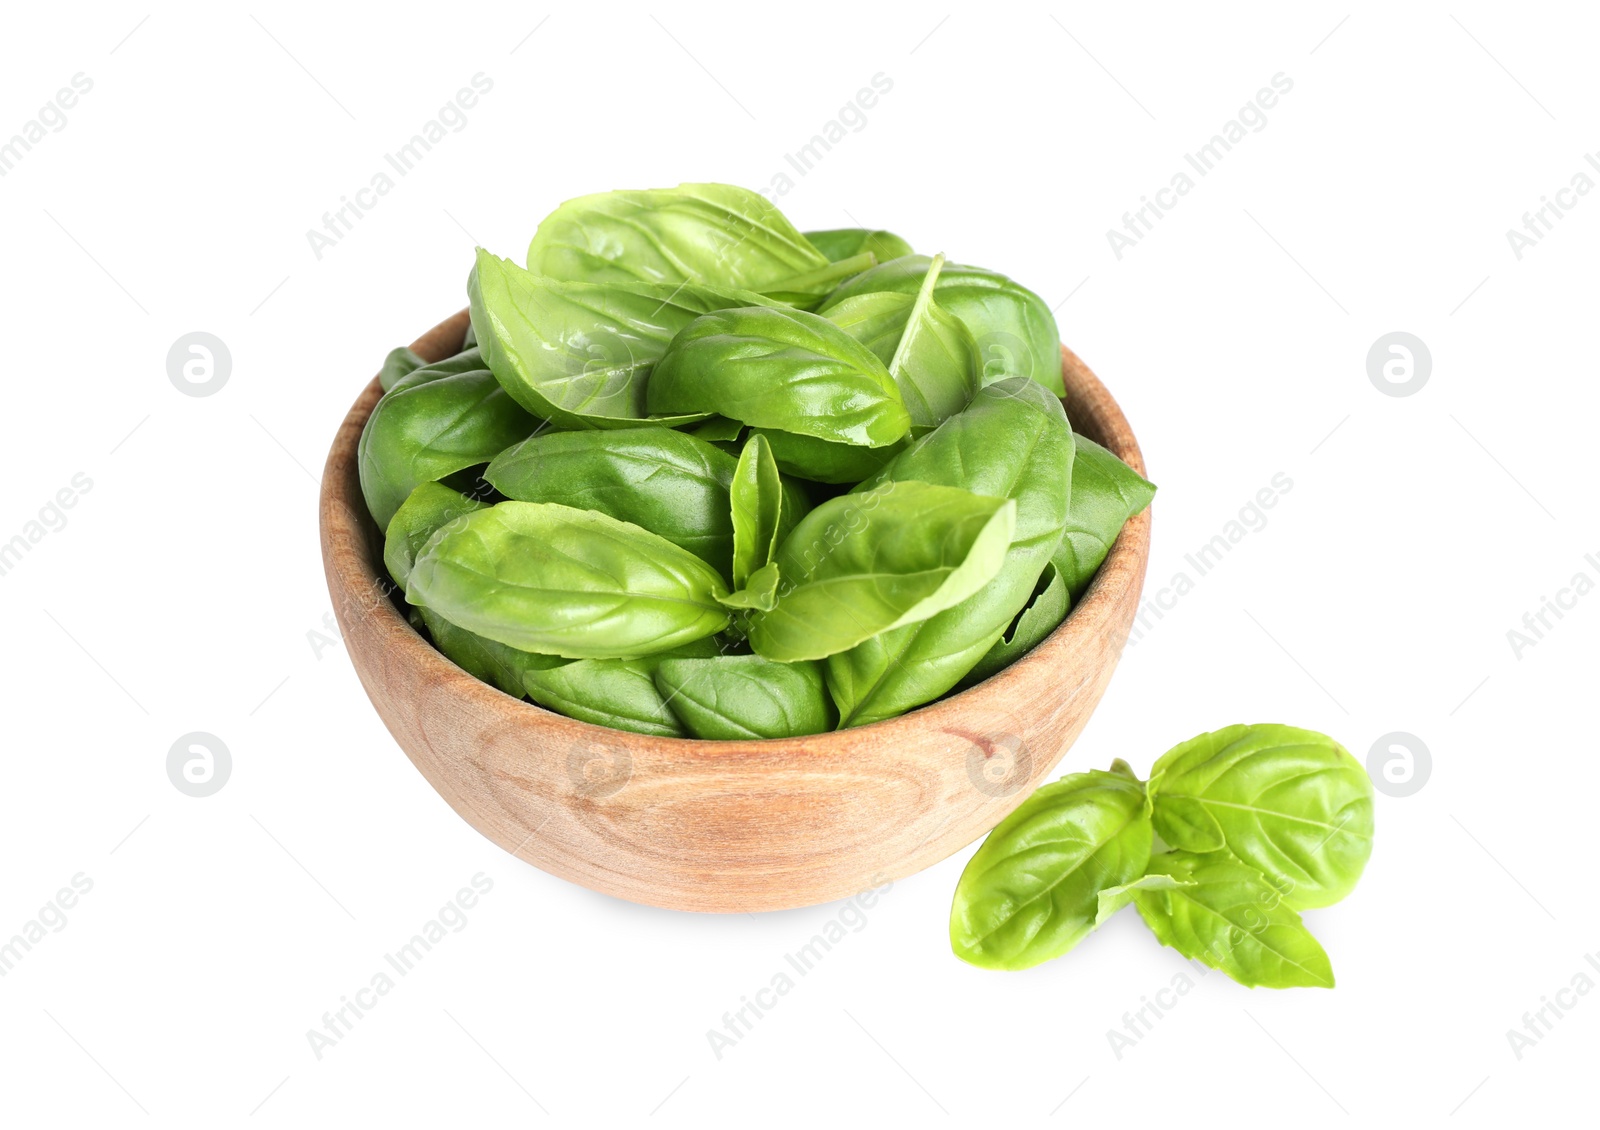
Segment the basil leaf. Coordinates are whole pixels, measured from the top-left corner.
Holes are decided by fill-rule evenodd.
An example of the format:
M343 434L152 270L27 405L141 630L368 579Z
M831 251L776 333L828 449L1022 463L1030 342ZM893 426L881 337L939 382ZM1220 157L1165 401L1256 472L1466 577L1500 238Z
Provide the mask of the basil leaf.
M1075 436L1077 452L1072 474L1072 499L1062 540L1052 560L1065 580L1071 599L1075 602L1083 595L1126 522L1148 505L1157 489L1110 451L1081 435Z
M784 492L779 470L766 440L758 433L747 441L733 473L730 491L733 550L732 577L734 589L743 588L750 575L768 564L774 558L782 533L780 527L784 514Z
M1060 339L1053 313L1038 295L999 273L972 266L948 263L941 272L934 293L936 301L969 328L979 347L980 381L986 384L1012 375L1030 378L1061 397L1064 393ZM932 263L926 255L906 255L854 276L833 292L818 310L827 315L844 300L862 294L884 291L915 295Z
M657 689L654 676L660 664L675 656L706 656L720 653L714 638L708 637L661 654L634 659L583 659L545 668L531 668L524 671L524 691L538 704L581 721L654 736L683 737L686 732Z
M1156 828L1168 845L1198 853L1222 848L1279 883L1287 904L1299 910L1331 905L1353 890L1370 856L1374 826L1372 782L1362 765L1344 748L1325 735L1281 724L1235 725L1185 741L1162 756L1152 768L1150 788L1154 800Z
M1328 956L1292 908L1260 872L1223 852L1201 855L1180 851L1151 857L1148 874L1171 877L1178 885L1168 890L1138 890L1134 899L1138 912L1163 945L1170 946L1189 959L1198 960L1248 987L1334 987L1334 976Z
M407 347L397 347L387 355L378 374L381 388L387 393L400 378L425 365L425 360Z
M464 515L487 508L488 504L466 496L455 490L435 482L427 482L417 486L397 510L387 526L383 551L384 564L395 584L403 591L406 586L412 565L426 542L441 528Z
M358 449L358 468L363 495L374 520L382 530L416 486L490 460L499 450L529 434L538 423L507 395L473 350L436 365L419 368L401 378L379 401L364 426Z
M760 292L799 273L826 266L829 261L798 232L777 207L757 192L724 184L684 184L668 189L614 191L584 196L565 202L541 222L528 249L527 266L533 273L563 280L595 282L707 283Z
M771 611L777 604L777 592L781 577L778 566L774 561L758 569L747 578L745 585L721 600L722 605L727 608L741 611L756 610L764 612Z
M412 567L406 599L432 609L462 628L520 649L579 658L634 658L663 651L719 632L730 619L718 601L729 594L721 577L697 557L648 531L599 513L555 504L509 501L467 515L430 539Z
M848 228L804 232L805 238L831 262L839 262L869 251L880 264L913 253L911 246L902 238L888 231L857 228Z
M664 700L692 737L708 740L739 740L794 737L831 731L835 715L824 686L820 667L814 663L777 663L756 655L725 655L714 658L663 660L656 669L655 682Z
M703 422L689 427L689 433L700 439L713 443L737 443L745 427L741 422L717 415L713 415Z
M911 419L914 434L923 434L965 406L977 389L977 346L968 328L934 300L934 290L945 260L935 255L919 290L912 295L877 291L848 298L829 309L827 317L875 353L887 365L898 386Z
M436 649L467 673L515 698L523 698L526 694L525 684L530 673L566 665L571 661L558 656L522 651L463 629L427 607L417 607L418 611Z
M1100 893L1138 880L1150 859L1152 833L1143 786L1118 774L1094 771L1069 776L1040 788L992 831L966 866L957 885L950 918L951 945L958 958L986 969L1023 970L1068 952L1096 926Z
M875 447L889 445L907 434L910 421L895 382L878 358L828 320L799 310L756 306L718 311L700 316L676 335L652 373L646 399L651 412L667 414L721 414L751 425L790 431L826 440Z
M532 413L568 429L636 427L647 421L646 382L674 334L710 310L763 304L767 300L753 293L707 285L624 282L591 283L561 281L532 274L479 248L468 286L472 321L485 362L509 394ZM671 426L702 420L703 412L650 421Z
M1094 927L1098 928L1110 917L1131 903L1141 891L1162 890L1172 890L1194 885L1187 881L1179 881L1168 875L1147 874L1129 883L1099 891Z
M1001 566L1015 526L1017 503L949 487L907 481L887 483L871 493L845 495L825 502L805 516L783 542L777 559L783 581L773 610L753 613L749 621L750 643L757 653L782 662L824 658L887 630L925 619L958 603L990 581Z
M483 477L508 498L531 503L556 503L582 510L593 510L647 529L704 560L727 578L732 564L735 530L730 514L730 489L738 463L732 456L689 434L660 427L643 427L610 431L550 432L532 437L499 453L489 465Z
M1068 614L1070 603L1065 584L1058 570L1052 563L1046 565L1029 603L1017 616L1008 630L963 678L958 685L970 686L989 678L1025 655L1052 633Z
M804 309L815 307L843 281L875 265L878 260L869 251L770 283L762 288L761 293L770 298Z
M750 433L764 436L772 449L777 465L783 473L815 482L839 485L859 483L877 473L905 447L905 440L883 447L867 447L827 440L776 429L756 428Z
M1041 387L1020 379L1011 379L983 388L969 406L903 452L878 476L856 488L863 491L901 480L920 480L963 488L982 495L1016 499L1016 533L994 580L959 605L917 624L881 634L829 659L826 676L846 728L892 717L939 697L958 683L988 652L1028 602L1058 540L1067 513L1073 454L1072 435L1060 402Z

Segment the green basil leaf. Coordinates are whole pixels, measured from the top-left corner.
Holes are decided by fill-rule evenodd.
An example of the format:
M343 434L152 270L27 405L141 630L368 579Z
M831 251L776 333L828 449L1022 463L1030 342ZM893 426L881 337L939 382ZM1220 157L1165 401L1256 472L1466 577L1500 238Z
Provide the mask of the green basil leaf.
M719 413L754 426L781 429L832 441L875 447L889 445L907 434L910 422L895 382L878 358L828 320L804 311L759 306L717 311L701 316L678 333L653 371L646 393L650 411L665 414Z
M1157 488L1141 477L1108 449L1080 435L1075 437L1077 452L1073 468L1071 504L1064 533L1053 559L1066 584L1072 600L1076 602L1086 590L1125 523L1149 504Z
M469 513L488 508L487 504L436 482L426 482L417 486L397 510L387 526L383 554L384 564L395 584L403 591L407 584L412 565L424 545L440 528Z
M709 310L764 304L769 300L747 291L686 283L566 282L533 274L480 248L468 285L471 315L485 362L512 397L536 415L569 429L636 427L648 421L669 426L697 422L706 412L651 419L647 407L646 382L674 335Z
M865 447L853 444L836 442L776 429L756 428L750 433L765 436L782 473L815 482L839 485L854 485L876 474L906 446L905 439L884 447Z
M387 355L379 372L380 386L385 392L389 391L400 378L425 365L425 360L407 347L397 347Z
M738 740L795 737L831 731L834 719L819 667L816 663L777 663L756 655L724 655L710 659L664 659L656 669L655 682L664 700L692 737L708 740Z
M537 704L581 721L654 736L681 737L687 734L657 688L654 677L660 663L677 656L708 656L720 654L715 639L708 637L661 654L635 659L582 659L551 667L524 670L525 691Z
M1179 881L1170 876L1147 874L1129 883L1103 890L1098 894L1096 915L1094 925L1096 929L1113 915L1131 903L1141 891L1160 890L1171 890L1193 885L1187 881Z
M992 831L966 866L957 885L950 918L951 945L958 958L986 969L1023 970L1068 952L1096 926L1100 894L1137 880L1150 860L1152 835L1143 786L1118 774L1092 771L1069 776L1040 788Z
M874 492L841 496L823 503L803 518L782 544L777 559L782 579L777 604L771 611L753 613L749 621L750 643L757 653L782 662L824 658L878 634L932 616L962 601L990 581L1003 563L1015 527L1017 503L949 487L907 481L886 483Z
M830 308L826 316L884 360L900 390L915 434L926 432L966 406L977 389L977 346L968 328L933 299L936 283L945 261L941 254L934 257L920 288L913 294L874 292L851 297Z
M565 665L571 661L561 657L522 651L463 629L427 607L417 607L418 611L436 649L467 673L515 698L523 698L526 694L525 684L529 673Z
M731 619L718 600L728 595L724 580L698 557L635 525L595 512L555 504L509 501L467 515L431 538L418 557L409 576L407 600L433 609L460 627L519 649L578 658L635 658L667 650L719 632Z
M1151 857L1149 874L1170 876L1178 885L1171 889L1138 891L1134 900L1140 915L1162 943L1175 949L1186 958L1201 961L1247 987L1334 987L1334 974L1325 951L1271 883L1256 870L1225 853L1199 855L1180 851Z
M700 439L713 443L737 443L745 427L741 422L718 415L713 415L704 421L688 428L689 433Z
M1029 602L1017 616L1007 631L960 681L958 686L971 686L988 678L1007 667L1037 646L1059 626L1069 612L1070 602L1064 581L1053 563L1047 563Z
M829 295L841 282L875 265L878 260L869 251L797 274L764 286L761 291L766 296L789 305L805 309L813 308Z
M748 577L744 585L720 601L725 608L743 611L770 611L776 606L778 589L781 577L777 564L772 562L757 570Z
M982 388L967 408L912 445L879 474L856 489L862 491L900 480L927 481L966 489L981 495L1016 499L1016 534L993 581L957 606L917 624L880 634L828 660L827 678L845 728L893 717L945 694L982 659L1027 604L1058 540L1068 507L1073 453L1072 435L1060 402L1041 387L1018 377Z
M912 247L902 238L888 231L857 228L847 228L804 232L805 238L831 262L839 262L867 252L871 253L879 264L914 253Z
M730 491L733 550L732 581L735 589L744 587L750 575L771 562L777 551L783 514L784 492L779 470L766 440L758 433L747 441L733 473Z
M577 509L593 510L644 528L695 554L728 578L732 562L735 528L730 512L730 489L738 463L731 455L687 433L658 427L644 427L620 430L549 432L532 437L496 455L483 477L508 498L531 503L557 503Z
M1034 380L1059 396L1065 395L1059 334L1051 309L1039 296L1000 273L961 264L946 264L938 279L933 297L970 330L978 345L981 382L985 384L1013 375ZM932 262L926 255L906 255L856 275L833 292L818 310L826 315L843 301L857 295L882 291L916 294Z
M737 186L701 183L666 189L613 191L569 199L541 222L528 249L527 266L531 272L556 279L587 282L707 283L760 292L792 276L827 265L828 260L763 195Z
M529 434L538 423L507 395L475 351L469 351L434 366L420 368L401 378L378 402L364 426L358 449L358 468L363 495L374 519L382 530L417 485L488 461L500 450Z
M1282 724L1234 725L1184 742L1160 757L1151 770L1156 828L1168 845L1193 852L1221 848L1280 884L1288 905L1300 910L1331 905L1353 890L1371 853L1374 824L1372 781L1363 766L1344 747L1322 734Z

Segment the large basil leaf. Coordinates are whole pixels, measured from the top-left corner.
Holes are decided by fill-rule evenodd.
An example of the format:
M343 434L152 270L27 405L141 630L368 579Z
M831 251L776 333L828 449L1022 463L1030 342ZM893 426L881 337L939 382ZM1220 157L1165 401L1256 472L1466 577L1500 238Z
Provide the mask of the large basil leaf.
M1071 599L1076 602L1087 588L1127 520L1142 511L1150 502L1157 489L1106 448L1080 435L1075 437L1077 450L1072 475L1072 498L1063 537L1052 559L1066 582Z
M1017 504L1009 500L921 482L887 482L871 493L844 495L821 504L799 522L780 547L777 562L782 581L775 608L749 617L749 638L755 652L785 663L822 658L852 647L870 637L942 612L987 584L1002 565L1015 528Z
M920 288L913 294L873 292L850 297L831 307L826 316L883 359L898 386L911 419L913 434L923 434L965 406L978 388L977 346L968 328L934 300L935 285L945 263L942 254L934 257Z
M875 447L889 445L907 434L910 421L897 387L882 361L827 319L798 310L757 306L717 311L699 317L677 334L653 371L646 392L651 413L694 415L716 413L759 427L775 428L833 441Z
M834 714L825 689L820 667L814 663L777 663L757 655L726 655L713 658L665 659L656 667L655 682L664 700L692 737L709 740L736 740L795 737L825 732L833 728Z
M698 557L639 527L600 513L553 504L510 501L467 515L432 537L414 563L408 581L407 600L434 610L460 627L519 649L578 658L638 658L710 636L728 625L729 616L718 601L729 594L722 578Z
M771 447L777 465L783 473L814 482L838 485L857 484L877 473L906 446L905 439L884 447L868 447L831 441L772 428L756 428L750 433L764 436Z
M828 660L827 677L845 728L892 717L941 696L967 674L1001 637L1028 601L1057 543L1068 508L1073 456L1073 438L1060 402L1037 384L1014 378L984 387L967 408L909 447L876 477L857 489L864 491L895 481L916 480L963 488L982 495L1017 500L1016 535L994 580L959 605L922 622L884 633Z
M1038 295L1003 275L983 268L948 263L939 276L934 295L940 305L965 324L977 341L983 384L1010 376L1021 376L1034 380L1059 396L1065 394L1059 333L1051 310ZM915 295L932 263L927 255L907 255L854 276L833 292L818 310L826 315L847 298L882 290Z
M780 528L784 515L784 491L780 473L767 442L759 433L747 441L734 470L730 491L732 538L732 560L731 577L734 590L743 588L750 576L774 559L783 532Z
M1025 969L1068 952L1096 926L1101 893L1138 880L1150 859L1152 832L1143 786L1116 773L1093 771L1068 776L1040 788L991 832L964 870L957 886L950 918L951 945L958 958L984 968L1008 970Z
M1173 888L1136 891L1134 901L1139 913L1158 939L1187 958L1200 961L1248 987L1334 987L1334 975L1327 954L1276 889L1257 870L1222 852L1201 855L1180 851L1152 856L1147 870L1151 876L1168 876L1177 884Z
M714 638L708 637L663 653L636 659L585 659L569 662L561 661L559 666L533 667L523 670L525 692L539 705L582 721L655 736L681 737L687 734L657 688L654 677L659 665L674 656L716 656L720 651Z
M762 292L804 273L828 266L828 261L766 197L747 189L723 184L684 184L668 189L614 191L578 197L561 205L541 222L528 249L527 266L533 273L563 280L595 282L704 283Z
M735 528L730 516L730 488L738 463L732 456L691 435L658 426L610 431L571 431L540 434L498 454L484 473L484 478L508 498L535 503L552 503L599 512L646 529L695 554L728 578L732 562Z
M1277 882L1288 905L1299 910L1331 905L1353 890L1371 853L1374 823L1372 782L1364 768L1348 751L1325 735L1283 724L1235 725L1185 741L1162 756L1152 768L1150 788L1155 801L1155 827L1171 846L1199 853L1224 849Z
M974 685L1004 669L1038 645L1065 619L1070 607L1070 599L1060 573L1053 564L1047 564L1038 582L1033 596L1027 605L1017 616L1008 630L960 681L960 687Z
M407 347L396 347L387 355L379 372L380 387L387 393L400 379L413 371L426 365L425 360Z
M846 260L864 253L871 253L879 264L914 253L908 241L888 231L857 228L846 228L804 232L805 238L832 263Z
M528 435L538 423L504 392L475 351L467 351L437 365L419 368L397 380L393 388L381 398L365 424L358 447L358 471L367 506L380 529L386 528L395 512L419 483L437 480L468 467L488 462L498 451Z
M480 249L468 284L471 316L485 362L513 398L536 415L570 429L636 427L647 420L646 385L651 372L675 334L704 313L721 308L760 305L768 300L749 292L690 283L573 282L541 277ZM700 419L706 414L694 413L654 421L671 427Z

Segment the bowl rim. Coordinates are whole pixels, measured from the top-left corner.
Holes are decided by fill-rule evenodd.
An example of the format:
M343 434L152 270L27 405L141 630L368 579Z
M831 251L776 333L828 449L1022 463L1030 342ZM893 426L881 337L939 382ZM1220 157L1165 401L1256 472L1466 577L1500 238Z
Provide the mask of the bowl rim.
M360 611L378 618L377 626L396 660L439 682L452 683L468 697L486 697L485 708L524 708L526 725L552 728L558 736L641 749L736 755L743 749L778 754L869 740L892 741L900 733L958 724L964 711L973 707L1005 715L1004 700L1044 679L1047 668L1070 669L1064 660L1086 640L1114 632L1117 655L1125 646L1134 618L1122 623L1118 610L1127 587L1142 588L1149 553L1151 506L1126 522L1090 585L1060 625L1030 651L986 680L894 717L846 729L780 739L716 740L648 735L585 722L514 697L462 670L416 631L391 598L394 587L381 562L382 534L369 514L359 488L357 449L361 432L383 389L374 375L344 416L328 453L319 490L320 541L331 590L372 594ZM1079 357L1063 344L1064 405L1075 433L1083 420L1093 421L1094 439L1144 477L1147 469L1133 430L1109 390ZM463 308L410 343L412 351L430 363L460 350L470 314Z

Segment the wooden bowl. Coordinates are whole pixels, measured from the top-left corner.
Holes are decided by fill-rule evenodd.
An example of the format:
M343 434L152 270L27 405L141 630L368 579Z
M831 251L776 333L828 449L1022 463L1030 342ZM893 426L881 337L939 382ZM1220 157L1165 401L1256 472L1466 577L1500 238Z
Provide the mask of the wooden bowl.
M327 580L348 653L379 716L419 771L462 818L504 850L554 875L616 897L667 908L715 912L787 909L836 900L918 872L984 835L1046 779L1085 725L1112 675L1135 614L1148 559L1150 511L1128 522L1088 592L1060 627L1025 658L972 689L893 719L840 732L785 740L715 742L645 736L584 723L510 697L459 669L415 632L394 604L381 562L381 536L362 502L355 455L362 427L382 391L375 378L355 402L333 441L320 487L321 541ZM1067 410L1075 429L1100 442L1143 474L1143 459L1127 422L1103 385L1075 355L1063 347ZM462 343L469 316L464 310L423 335L411 347L429 361L453 354Z

